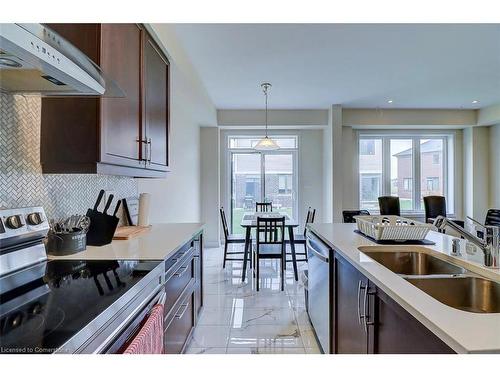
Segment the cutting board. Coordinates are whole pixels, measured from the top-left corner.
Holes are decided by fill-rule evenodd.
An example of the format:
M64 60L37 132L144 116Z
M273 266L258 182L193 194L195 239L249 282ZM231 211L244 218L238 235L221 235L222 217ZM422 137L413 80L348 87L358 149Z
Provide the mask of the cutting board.
M113 237L114 240L128 240L146 233L150 230L149 226L145 227L135 226L123 226L117 228Z

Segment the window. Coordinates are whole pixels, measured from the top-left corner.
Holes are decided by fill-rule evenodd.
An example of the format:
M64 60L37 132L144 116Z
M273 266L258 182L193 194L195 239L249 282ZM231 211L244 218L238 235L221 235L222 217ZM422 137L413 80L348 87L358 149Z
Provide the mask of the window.
M249 137L251 136L233 136L229 138L229 149L252 149L262 138L261 136ZM298 141L297 136L272 136L272 138L280 147L280 149L294 149L298 148Z
M281 194L291 194L292 190L292 176L290 175L278 175L278 193Z
M411 191L412 187L412 179L410 178L404 178L403 181L403 189L406 191Z
M432 163L435 164L439 164L440 162L440 155L439 153L435 153L432 155L433 159Z
M359 173L360 209L378 209L378 196L380 196L382 191L382 139L360 139ZM372 146L364 147L363 144L369 144L373 145L373 153L363 154L360 151L365 147L365 151Z
M453 162L447 153L448 147L452 147L453 135L428 136L424 137L416 135L368 135L360 134L359 139L359 200L361 209L378 210L378 197L384 195L391 195L400 197L401 211L406 212L423 212L423 197L429 195L453 196L452 186L448 185L446 180L448 164ZM447 207L453 213L453 202L449 201Z
M439 190L439 177L427 177L426 179L427 185L426 183L428 195L434 195L434 192L438 192Z
M375 140L369 139L365 139L367 140L361 140L360 143L360 155L374 155L375 153Z

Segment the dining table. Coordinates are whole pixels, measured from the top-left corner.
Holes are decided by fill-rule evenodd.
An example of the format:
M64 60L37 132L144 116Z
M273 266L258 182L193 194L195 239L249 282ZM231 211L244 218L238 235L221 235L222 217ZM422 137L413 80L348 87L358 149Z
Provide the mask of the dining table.
M298 222L285 213L273 212L255 212L253 213L245 213L242 218L241 225L245 230L245 244L243 264L242 282L244 282L246 278L247 263L252 258L250 257L252 244L251 233L252 229L257 228L257 218L260 217L268 218L279 217L285 217L285 227L288 232L288 237L291 251L293 268L295 280L298 281L298 274L295 248L294 235L294 228L299 226ZM285 266L286 268L286 261Z

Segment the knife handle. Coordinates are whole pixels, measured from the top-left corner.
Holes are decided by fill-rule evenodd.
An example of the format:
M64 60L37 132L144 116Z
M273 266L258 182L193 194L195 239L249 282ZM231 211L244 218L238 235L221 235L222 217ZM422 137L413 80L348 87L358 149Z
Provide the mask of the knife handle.
M116 215L119 209L122 202L121 198L117 203L114 210L113 216L117 216Z
M103 197L105 192L104 190L100 190L99 194L94 206L94 211L97 211L97 209Z
M104 210L103 211L104 214L107 214L107 210L108 210L114 197L114 195L112 194L110 194L105 206Z

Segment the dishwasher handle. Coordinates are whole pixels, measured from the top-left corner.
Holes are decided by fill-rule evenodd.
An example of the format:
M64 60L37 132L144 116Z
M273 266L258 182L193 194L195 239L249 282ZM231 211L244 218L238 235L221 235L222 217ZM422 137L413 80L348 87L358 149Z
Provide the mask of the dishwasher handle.
M317 258L326 263L329 263L329 257L328 257L321 253L313 247L309 238L307 238L306 241L306 245L309 251L310 250Z

